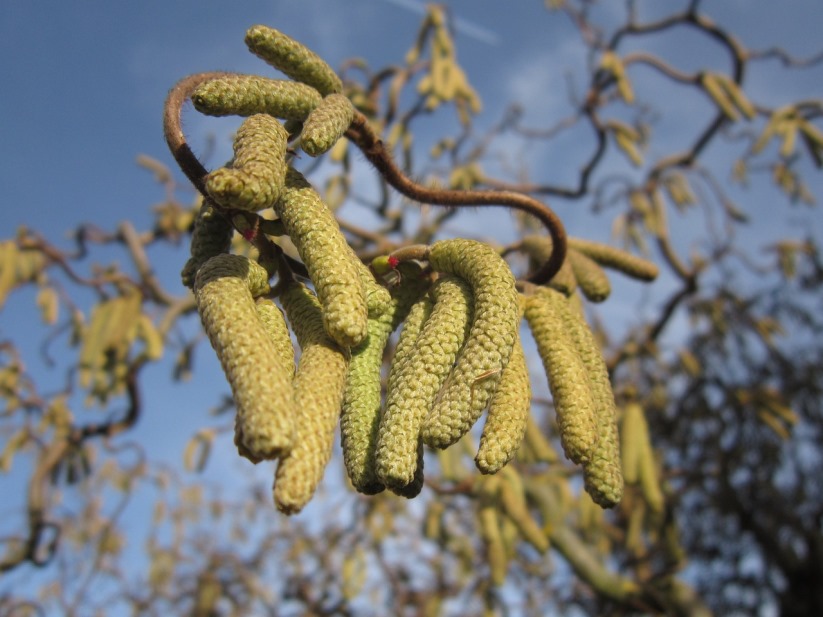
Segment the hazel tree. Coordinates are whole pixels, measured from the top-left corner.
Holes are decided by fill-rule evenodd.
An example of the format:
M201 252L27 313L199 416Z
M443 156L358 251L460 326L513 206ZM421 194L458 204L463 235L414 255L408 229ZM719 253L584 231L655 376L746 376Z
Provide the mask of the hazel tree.
M0 303L27 287L34 288L43 323L43 354L69 357L61 387L27 369L23 348L12 338L0 341L1 472L26 476L26 495L0 549L0 581L37 581L0 591L0 608L11 615L98 614L116 609L137 614L540 614L544 613L709 615L769 607L789 616L823 612L820 459L820 316L823 269L815 236L770 236L765 247L740 240L742 228L759 222L731 197L772 184L792 207L812 207L823 159L822 99L810 96L772 106L750 94L745 75L760 63L780 62L787 73L820 65L823 55L796 59L781 48L755 49L728 24L716 23L699 0L650 20L629 0L617 19L590 0L546 1L546 11L575 25L589 65L569 94L573 114L529 127L516 101L491 128L481 129L481 96L458 59L448 7L430 5L406 57L376 68L354 60L334 69L307 45L268 25L249 25L244 45L261 60L259 75L213 72L182 76L164 103L163 135L181 174L146 154L139 158L170 196L145 231L124 220L113 232L82 224L75 229L76 250L65 250L30 227L0 243ZM185 390L196 350L210 346L226 378L226 394L191 437L175 469L161 463L130 435L146 409L142 397L148 366L162 367ZM190 145L181 117L188 113L240 117L230 161L209 170ZM584 140L574 183L508 161L504 142L550 151L565 133ZM673 88L712 106L691 120L687 145L679 150L655 130L658 92ZM721 62L689 70L645 43L682 30L716 46ZM517 233L512 243L460 226L462 211L495 207ZM611 242L569 233L569 204L613 230ZM453 119L422 164L415 132L437 112ZM625 292L646 295L641 319L613 326L609 306ZM137 571L126 516L138 504L152 510ZM180 286L169 288L158 281L156 253L179 244ZM236 495L211 479L228 456L251 475ZM119 249L131 262L85 270L84 255L107 247ZM377 189L367 195L353 179L365 169ZM371 228L352 221L352 206L370 211ZM82 409L82 398L108 413L102 421Z

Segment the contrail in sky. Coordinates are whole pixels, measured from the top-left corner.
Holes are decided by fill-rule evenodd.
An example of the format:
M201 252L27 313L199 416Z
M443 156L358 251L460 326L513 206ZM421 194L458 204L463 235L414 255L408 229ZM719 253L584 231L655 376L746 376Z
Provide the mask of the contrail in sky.
M480 25L466 20L459 17L455 17L454 22L456 31L461 34L487 44L495 46L499 44L500 40L498 35L491 30ZM421 15L425 14L427 10L425 3L418 0L383 0L383 1L400 7Z

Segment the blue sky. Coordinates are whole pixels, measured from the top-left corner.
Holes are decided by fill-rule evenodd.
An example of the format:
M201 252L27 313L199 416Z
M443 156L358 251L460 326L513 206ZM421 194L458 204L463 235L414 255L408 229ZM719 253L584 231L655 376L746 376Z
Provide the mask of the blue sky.
M108 230L127 217L144 226L150 222L149 206L164 199L162 189L135 162L136 154L148 154L174 167L162 137L161 114L166 92L178 79L198 71L221 70L275 74L244 48L244 31L255 22L271 25L304 42L336 68L346 58L360 56L374 68L400 61L413 42L422 14L423 3L412 0L257 0L233 3L204 0L143 0L139 2L1 0L0 5L0 118L1 239L10 236L21 223L31 225L57 243L63 242L63 232L81 222L93 222ZM530 124L544 127L571 110L565 90L565 73L580 73L586 60L569 21L545 10L540 0L463 0L448 3L457 19L457 54L485 106L478 124L492 126L510 100L523 101ZM819 0L792 0L788 2L725 0L705 3L706 11L742 35L745 44L757 48L780 44L801 58L820 50L823 7ZM198 366L208 370L190 384L148 393L149 410L137 435L151 439L156 452L179 462L180 447L224 388L216 361L202 345ZM774 106L801 94L807 98L823 96L823 72L818 69L783 76L771 62L748 75L747 90L755 101ZM678 140L690 115L709 108L708 103L679 96L677 91L655 94L649 73L636 73L637 89L664 109L659 128L668 132L657 154ZM566 178L571 182L585 152L573 140L559 141L560 148L547 152L520 151L536 180ZM686 70L717 65L712 47L684 32L668 39L647 39L650 50L664 52ZM31 295L10 300L0 317L0 339L28 329L37 336ZM184 124L196 148L211 131L217 135L220 154L229 153L229 124L199 117L190 110ZM579 206L560 205L573 234L608 239L608 225L592 226ZM819 238L823 232L819 210L798 209L788 227L796 232L808 230ZM453 115L443 114L420 124L424 137L456 133ZM746 208L754 212L767 212L779 197L773 192L747 196ZM607 309L629 321L638 309L635 300L606 304ZM676 3L638 2L642 18ZM163 280L174 286L183 257L178 253ZM216 453L220 464L240 466L231 452ZM823 195L819 173L808 179L815 194ZM166 431L171 413L179 420L179 431ZM164 383L167 367L153 369L158 383ZM606 11L620 11L623 3L605 1ZM505 214L501 227L512 228ZM764 240L763 230L752 236Z

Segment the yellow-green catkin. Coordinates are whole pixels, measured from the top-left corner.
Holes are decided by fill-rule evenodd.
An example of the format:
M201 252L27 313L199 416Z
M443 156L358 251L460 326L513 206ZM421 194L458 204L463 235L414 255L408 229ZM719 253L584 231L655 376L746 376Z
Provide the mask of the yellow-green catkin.
M293 444L295 411L291 388L292 367L284 361L258 314L253 297L262 295L268 291L268 274L262 266L244 256L225 254L211 258L198 271L194 287L194 295L203 325L231 386L237 410L237 423L242 440L241 453L246 453L251 460L279 458L289 452Z
M334 215L322 201L319 195L303 176L290 167L286 176L286 184L280 199L275 205L275 209L306 267L323 308L323 317L327 332L336 342L345 347L354 347L365 339L367 332L368 310L364 287L359 271L362 266L352 252L340 230Z
M468 335L473 312L473 301L471 289L467 283L457 277L447 275L438 279L430 289L431 310L408 353L400 349L401 359L395 358L389 376L385 411L379 424L376 460L378 478L389 488L396 489L410 484L414 478L418 460L417 454L422 423L431 409L436 397L452 368L456 358Z
M563 316L564 328L572 340L588 373L595 406L595 413L597 436L595 448L589 461L584 463L584 484L587 491L595 502L602 507L607 508L616 505L622 497L624 483L620 458L616 406L607 367L600 348L592 332L581 313L570 306L570 300L566 300Z
M234 157L230 168L219 168L208 175L205 182L208 193L217 202L224 207L250 211L258 211L272 206L279 197L285 182L286 168L286 154L288 134L280 122L272 116L265 114L256 114L247 118L238 129L234 141Z
M288 377L282 384L284 391L291 390L291 381L293 377L295 356L293 346L286 321L281 310L270 300L262 297L256 299L255 306L258 316L274 347L276 359L281 369L276 378ZM234 442L240 454L254 463L258 463L261 459L245 446L246 435L253 427L246 426L245 417L238 417L235 427Z
M487 418L481 435L479 448L475 460L476 467L484 474L494 474L504 467L514 456L524 439L531 407L531 390L527 363L520 339L518 334L509 363L503 371L500 382L491 400Z
M607 299L611 292L611 288L609 280L606 274L599 264L583 253L570 248L567 252L567 259L570 263L576 279L578 286L587 299L593 302L601 302Z
M607 245L575 238L568 238L568 245L575 250L586 255L602 266L617 270L632 278L645 281L652 281L658 276L659 270L657 266L651 262L614 247Z
M206 199L202 204L194 223L190 252L191 256L182 269L181 278L184 285L189 288L193 287L196 274L199 268L212 257L229 252L233 232L233 228L229 220L218 211L210 200Z
M477 241L462 239L438 241L430 247L428 261L434 270L455 275L467 281L471 287L474 299L474 314L469 336L446 383L438 394L436 402L422 429L424 443L434 447L444 448L454 443L469 430L483 412L498 384L503 370L509 361L517 334L520 317L520 305L514 277L507 264L491 246Z
M322 478L326 466L330 458L334 440L334 432L341 410L349 357L348 350L339 347L326 333L323 323L321 306L317 298L302 283L293 283L279 296L302 351L293 382L294 402L296 409L296 432L292 449L279 463L275 476L274 499L278 509L287 514L297 513L309 502Z
M567 331L567 325L562 311L566 300L562 293L550 288L537 288L534 294L527 299L525 316L532 333L547 376L554 403L561 441L566 457L576 463L584 463L592 458L598 438L595 403L588 371Z
M303 126L300 141L301 148L309 155L315 157L328 151L344 134L354 118L355 110L350 100L344 94L334 93L325 97L309 115Z
M248 29L245 39L246 44L250 51L272 66L298 82L311 86L324 96L342 91L342 81L326 62L302 44L275 29L261 25L255 25Z
M530 270L534 271L539 267L547 262L551 256L553 244L550 237L535 235L526 235L521 242L520 249L529 256ZM577 282L568 259L565 259L557 272L547 284L568 296L576 290L577 286Z
M489 565L492 585L499 586L504 583L507 574L509 558L507 554L506 547L501 528L501 518L499 498L499 489L502 481L497 475L482 479L479 492L478 517L481 538L483 539L486 551L486 560Z
M196 88L191 97L195 109L204 114L212 116L225 116L229 115L248 116L256 114L267 114L281 119L303 121L323 98L315 89L307 85L291 81L270 79L252 75L228 74L207 81Z
M341 421L341 442L347 474L354 488L362 494L377 494L386 488L377 478L375 468L375 457L378 427L382 410L382 387L381 372L385 348L390 335L407 317L412 306L425 292L429 285L429 277L423 277L419 267L410 263L400 265L403 275L400 283L392 288L388 306L383 306L383 296L374 288L371 293L372 283L365 282L369 312L368 333L366 339L353 349L348 375ZM369 277L376 286L370 271L361 274Z

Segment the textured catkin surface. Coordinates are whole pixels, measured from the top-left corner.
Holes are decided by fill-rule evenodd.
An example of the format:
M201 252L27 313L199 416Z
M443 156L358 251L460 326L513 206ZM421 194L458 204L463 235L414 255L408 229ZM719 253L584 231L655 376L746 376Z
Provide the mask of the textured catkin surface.
M367 331L368 311L364 286L359 273L360 266L347 244L331 211L322 201L319 195L300 173L290 167L286 176L286 185L275 208L307 269L323 308L323 319L328 333L339 344L346 347L354 347L365 339Z
M191 99L195 109L204 114L214 116L268 114L280 119L304 121L322 99L318 91L307 85L291 81L271 79L252 75L234 74L212 79L202 84L193 92Z
M547 375L554 403L561 440L566 457L576 463L582 463L591 460L598 438L596 423L596 404L588 371L575 346L573 339L569 336L563 310L566 300L560 292L546 288L540 288L534 295L528 298L525 309L525 317L530 328Z
M230 168L220 168L210 173L206 179L206 188L212 198L224 207L252 211L256 211L271 207L279 197L285 181L286 169L286 152L288 135L285 129L278 120L267 114L256 114L247 118L238 129L234 142L234 158Z
M599 264L585 254L570 248L567 252L567 258L570 263L579 287L588 300L595 302L601 302L607 299L611 292L611 287L608 277Z
M500 382L492 398L489 408L488 416L481 435L479 448L475 460L476 465L483 474L494 474L507 464L513 457L524 439L531 407L531 390L527 363L520 339L518 334L509 363L503 371Z
M341 348L330 338L324 329L320 304L315 296L304 286L298 283L290 286L280 297L301 349L301 354L293 381L297 428L293 446L289 454L280 460L275 476L274 499L278 509L287 514L299 512L310 500L323 476L326 465L330 459L334 438L334 431L341 410L349 357L348 351Z
M218 357L232 389L237 410L236 433L241 441L238 446L242 454L253 460L277 458L286 454L291 449L294 433L294 404L291 387L293 368L283 361L257 312L253 296L268 291L268 274L261 266L245 257L227 254L211 258L199 270L195 281L194 292L198 310L205 330Z
M394 361L390 372L385 411L381 419L378 434L376 461L378 478L387 486L393 489L400 488L412 483L418 463L418 452L422 423L432 407L438 392L452 369L455 360L468 335L473 311L472 291L467 283L456 277L447 275L437 280L430 291L432 306L429 314L407 354Z
M342 137L354 118L355 110L351 102L345 95L335 93L325 97L309 115L303 127L300 141L302 149L311 156L318 156L329 150Z
M195 221L190 250L191 256L184 266L181 272L181 278L184 285L190 288L194 285L195 276L199 268L212 257L229 252L231 240L234 230L230 222L216 210L211 200L205 200L202 205Z
M616 269L633 278L648 281L654 280L660 271L654 263L613 247L598 243L575 238L569 238L568 243L570 248L586 255L604 267Z
M595 407L596 444L589 461L584 464L584 479L585 487L594 501L603 507L611 507L618 503L622 497L624 485L619 450L619 442L616 407L607 368L598 343L581 314L569 307L568 300L563 299L565 310L562 314L563 326L573 342L588 373ZM540 291L541 296L548 292Z
M342 81L326 62L305 46L277 30L263 25L255 25L248 29L245 39L246 44L250 51L275 68L299 82L312 86L324 96L342 91Z
M367 339L352 350L352 355L341 417L341 439L345 465L349 479L357 491L366 494L376 494L384 489L383 483L378 480L375 470L375 456L378 427L382 411L381 372L384 352L389 336L407 317L412 305L420 298L428 287L428 279L421 279L416 272L410 272L393 291L387 304L376 290L366 295L375 302L368 302L370 315Z
M435 405L424 423L422 434L424 442L433 447L444 448L454 443L472 427L484 410L499 381L502 372L509 360L516 336L520 317L519 301L514 278L507 264L491 246L473 240L457 239L437 242L430 249L429 262L435 271L453 274L467 281L471 287L474 298L474 314L469 336L446 383L438 394Z

